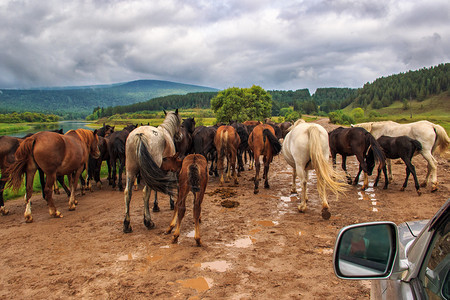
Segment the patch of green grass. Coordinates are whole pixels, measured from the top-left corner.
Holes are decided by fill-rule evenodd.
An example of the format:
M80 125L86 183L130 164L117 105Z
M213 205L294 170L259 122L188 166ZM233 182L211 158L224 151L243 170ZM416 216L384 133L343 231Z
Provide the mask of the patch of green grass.
M0 135L5 135L16 132L24 131L32 128L32 126L28 124L22 123L0 123Z

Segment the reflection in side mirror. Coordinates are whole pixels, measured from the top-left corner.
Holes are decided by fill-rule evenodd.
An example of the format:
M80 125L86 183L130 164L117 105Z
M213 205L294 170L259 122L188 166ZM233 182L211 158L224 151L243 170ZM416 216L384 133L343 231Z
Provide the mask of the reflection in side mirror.
M385 278L391 273L393 264L397 250L397 240L396 224L388 222L379 223L381 222L370 223L354 225L344 228L339 235L337 240L335 252L334 263L335 271L337 276L343 278L351 278L355 279L360 278Z

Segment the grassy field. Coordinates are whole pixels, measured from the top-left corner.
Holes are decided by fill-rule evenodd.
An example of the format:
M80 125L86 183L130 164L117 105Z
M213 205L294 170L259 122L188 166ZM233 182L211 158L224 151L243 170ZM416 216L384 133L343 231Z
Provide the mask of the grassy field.
M15 132L24 131L32 128L32 126L28 124L24 123L16 123L18 124L12 123L0 123L0 135L6 135L10 133Z

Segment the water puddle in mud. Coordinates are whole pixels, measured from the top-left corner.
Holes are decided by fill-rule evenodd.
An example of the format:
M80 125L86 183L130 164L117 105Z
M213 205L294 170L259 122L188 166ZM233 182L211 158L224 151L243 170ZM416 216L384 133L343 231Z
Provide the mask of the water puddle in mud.
M186 237L190 238L194 238L195 234L195 229L191 231L186 234Z
M257 220L259 221L255 221L253 222L264 227L270 227L275 226L279 224L280 223L276 221L264 220Z
M231 247L242 248L246 248L250 247L253 243L253 240L248 236L237 240L229 244L225 244L225 246Z
M194 289L198 292L203 292L209 290L213 283L212 279L201 277L196 277L198 278L194 278L183 280L177 280L176 282L181 284L184 287Z
M230 269L231 269L231 263L230 263L226 261L222 260L220 261L212 261L214 262L201 263L200 267L202 268L200 269L208 269L219 272L225 272Z
M359 196L358 200L370 201L372 206L371 212L378 212L376 195L374 191L373 184L374 183L369 183L369 187L364 191L358 191L358 196Z

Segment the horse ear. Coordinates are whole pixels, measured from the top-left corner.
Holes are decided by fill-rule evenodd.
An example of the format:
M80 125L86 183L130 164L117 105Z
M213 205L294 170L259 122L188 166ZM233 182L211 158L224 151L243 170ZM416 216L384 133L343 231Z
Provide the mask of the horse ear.
M178 113L178 107L175 112L177 115Z
M97 136L97 129L95 129L93 133L95 137L96 134Z
M163 111L166 117L167 113L163 108Z

